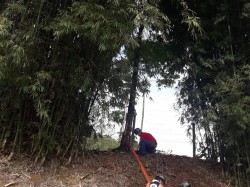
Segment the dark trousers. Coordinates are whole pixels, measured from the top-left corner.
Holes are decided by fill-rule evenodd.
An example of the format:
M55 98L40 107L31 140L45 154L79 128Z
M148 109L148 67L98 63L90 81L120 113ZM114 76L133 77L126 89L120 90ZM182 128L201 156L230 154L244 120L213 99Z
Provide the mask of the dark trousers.
M139 148L138 153L140 156L143 156L149 153L154 153L156 152L156 148L157 144L153 142L146 140L141 140L139 144Z

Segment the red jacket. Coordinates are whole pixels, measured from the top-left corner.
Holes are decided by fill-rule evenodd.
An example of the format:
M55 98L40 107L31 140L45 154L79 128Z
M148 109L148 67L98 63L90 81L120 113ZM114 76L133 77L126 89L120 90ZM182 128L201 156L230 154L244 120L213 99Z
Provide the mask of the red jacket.
M156 139L149 133L143 132L141 132L140 136L140 140L148 140L152 142L157 143Z

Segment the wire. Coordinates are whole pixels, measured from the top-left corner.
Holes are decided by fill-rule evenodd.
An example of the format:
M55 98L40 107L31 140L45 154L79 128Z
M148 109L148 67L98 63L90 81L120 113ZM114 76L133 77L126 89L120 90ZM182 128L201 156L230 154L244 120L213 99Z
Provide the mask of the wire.
M157 134L161 134L170 135L183 136L185 134L178 134L180 133L176 134L178 133L174 133L160 132L153 132L151 133Z
M163 143L161 142L174 143L179 143L186 144L190 142L182 141L168 140L157 140L158 144L159 142Z
M181 133L177 131L163 130L158 131L147 129L151 132L149 133L155 134L153 133L158 134L164 134L169 135L167 134L176 135L185 135L185 133Z

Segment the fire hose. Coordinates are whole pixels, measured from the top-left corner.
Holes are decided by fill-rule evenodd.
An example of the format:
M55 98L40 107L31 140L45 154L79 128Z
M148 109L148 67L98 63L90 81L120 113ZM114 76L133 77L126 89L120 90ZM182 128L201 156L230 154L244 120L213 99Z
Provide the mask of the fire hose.
M142 172L144 176L144 178L145 178L147 183L150 183L150 180L148 175L145 169L145 168L142 163L139 157L136 153L135 150L130 148L130 150L133 154L137 161L140 166Z

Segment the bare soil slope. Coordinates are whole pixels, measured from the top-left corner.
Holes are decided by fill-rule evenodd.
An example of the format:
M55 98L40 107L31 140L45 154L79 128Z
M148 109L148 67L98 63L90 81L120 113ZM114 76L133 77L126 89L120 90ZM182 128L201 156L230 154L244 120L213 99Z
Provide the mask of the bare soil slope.
M146 185L146 181L136 160L131 153L115 152L99 152L95 153L89 153L83 157L76 158L70 165L65 164L66 162L54 158L49 161L45 162L42 166L28 159L28 157L24 157L10 161L8 161L6 156L2 155L0 157L0 187L16 186L25 187L43 187L47 186L60 187L95 187L99 186L108 187L142 187ZM230 183L222 177L222 170L218 165L200 160L182 156L181 156L156 153L140 158L145 167L151 180L159 172L167 177L166 187L178 187L183 181L187 181L194 187L228 187Z

